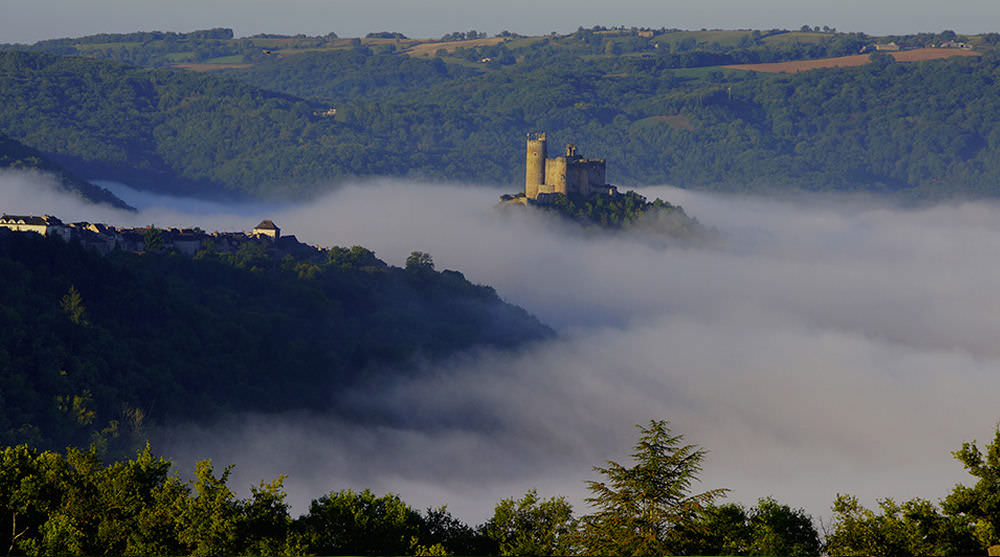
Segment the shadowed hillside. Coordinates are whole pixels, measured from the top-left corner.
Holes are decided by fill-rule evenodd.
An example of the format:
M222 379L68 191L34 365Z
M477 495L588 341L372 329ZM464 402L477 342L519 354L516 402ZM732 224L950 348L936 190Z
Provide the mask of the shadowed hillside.
M105 257L58 239L0 230L0 343L0 397L5 409L0 419L0 445L27 441L44 447L85 442L99 430L126 443L145 426L179 418L206 419L228 411L337 410L339 397L357 383L374 381L386 369L407 370L411 363L438 358L477 346L508 348L553 336L552 331L522 309L504 303L490 287L472 284L456 271L436 272L429 256L416 254L406 269L389 266L362 247L298 251L296 255L271 251L267 240L248 241L234 253L217 252L207 245L193 258L175 253L152 253L153 241L144 254L115 252Z

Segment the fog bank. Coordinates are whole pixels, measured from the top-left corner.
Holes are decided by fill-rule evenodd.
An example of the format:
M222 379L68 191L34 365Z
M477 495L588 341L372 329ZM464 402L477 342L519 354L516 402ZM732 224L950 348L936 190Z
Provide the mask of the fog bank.
M855 198L805 197L790 201L713 195L664 187L642 190L643 195L668 199L722 234L722 242L702 247L658 246L624 234L596 236L533 214L502 214L492 209L499 191L385 181L342 188L306 206L273 208L225 206L209 212L147 206L137 215L97 208L53 192L32 175L0 173L0 209L8 213L55 214L66 220L94 220L117 224L199 226L206 230L248 230L262 218L272 218L286 233L317 245L363 245L396 266L414 249L431 253L438 268L460 269L471 281L488 284L561 332L559 340L516 353L478 352L437 364L419 379L375 385L347 394L358 408L382 408L395 419L374 427L321 415L238 416L207 426L180 425L158 434L156 450L189 466L196 457L237 464L234 485L241 487L284 473L295 512L306 512L309 499L343 488L396 492L416 507L444 504L471 523L487 519L497 500L537 487L542 496L568 495L580 514L591 467L610 459L625 461L637 436L633 425L668 418L676 432L709 451L702 488L729 487L732 499L749 504L766 495L825 518L836 493L853 493L870 505L877 496L942 498L954 484L972 479L950 455L964 440L990 441L998 416L994 399L1000 385L998 300L990 287L1000 283L1000 207L992 203L951 204L915 210Z

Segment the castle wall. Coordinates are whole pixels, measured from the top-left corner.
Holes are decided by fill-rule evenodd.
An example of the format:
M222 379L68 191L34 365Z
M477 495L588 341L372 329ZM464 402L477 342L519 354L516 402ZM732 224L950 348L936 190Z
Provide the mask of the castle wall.
M578 161L572 161L567 167L567 192L585 195L589 194L589 186L587 167Z
M548 186L547 193L567 193L567 184L568 180L567 173L567 161L565 157L551 158L546 160L545 171L545 185Z
M588 159L572 158L564 161L565 167L565 188L568 193L574 193L586 196L602 190L605 183L605 161L600 159Z
M588 161L587 171L588 173L588 182L591 186L591 190L604 192L606 184L606 165L604 159Z

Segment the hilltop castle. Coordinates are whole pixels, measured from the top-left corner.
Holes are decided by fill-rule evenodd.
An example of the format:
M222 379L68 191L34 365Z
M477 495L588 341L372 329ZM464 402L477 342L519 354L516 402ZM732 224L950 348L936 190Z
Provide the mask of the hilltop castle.
M540 201L539 195L544 199L545 194L576 194L587 196L600 193L613 195L617 194L617 187L605 184L605 159L586 159L577 154L576 146L572 144L566 145L566 155L553 158L547 158L546 138L544 133L531 133L527 135L526 160L525 198Z

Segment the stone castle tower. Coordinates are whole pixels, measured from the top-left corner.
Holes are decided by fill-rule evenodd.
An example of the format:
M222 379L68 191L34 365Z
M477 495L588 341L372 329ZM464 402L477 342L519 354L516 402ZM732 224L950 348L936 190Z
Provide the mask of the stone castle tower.
M546 137L544 133L529 133L527 138L526 161L526 170L525 189L526 197L532 199L536 199L540 188L545 182L545 176L547 152L546 145Z
M575 145L567 144L565 156L547 158L546 137L544 133L529 133L527 137L526 154L525 198L537 200L540 194L576 194L587 196L599 193L605 193L613 195L617 192L616 188L605 183L605 159L586 159L577 154Z

